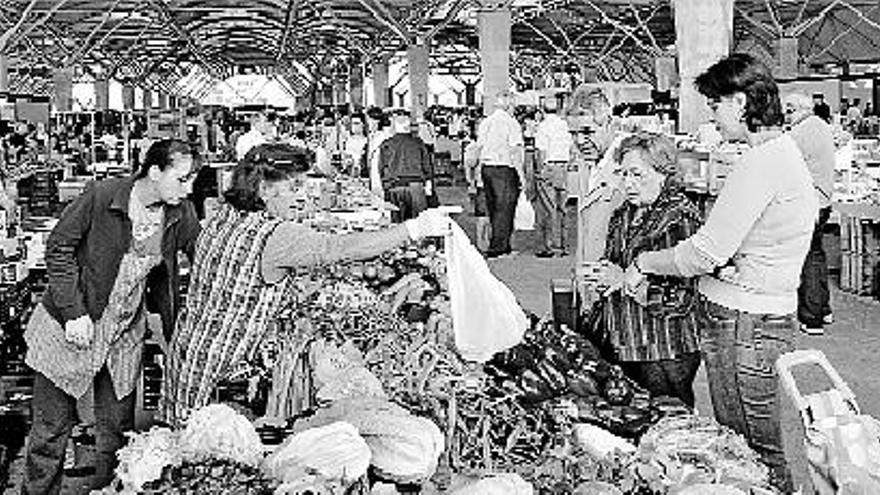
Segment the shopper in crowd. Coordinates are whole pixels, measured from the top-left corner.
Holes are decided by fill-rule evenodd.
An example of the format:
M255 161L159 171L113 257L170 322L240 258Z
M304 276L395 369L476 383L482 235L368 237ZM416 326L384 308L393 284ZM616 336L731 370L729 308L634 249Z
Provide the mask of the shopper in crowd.
M521 126L512 115L513 107L512 95L506 89L496 96L494 111L479 124L477 141L479 148L481 172L492 230L490 244L486 257L492 258L512 253L510 239L513 231L515 210L521 188L526 186L523 164L524 158L524 144Z
M415 217L429 206L427 198L431 193L433 175L428 150L422 141L411 133L412 120L408 112L398 111L394 117L394 125L395 135L385 140L380 148L379 156L380 176L386 201L395 205L399 210L392 215L397 222Z
M217 213L205 226L196 244L196 252L186 306L179 319L169 350L162 402L164 418L171 424L179 425L192 410L208 404L217 384L254 355L281 305L290 301L284 297L292 287L294 271L345 260L369 259L414 239L445 235L449 230L449 219L435 210L428 210L401 225L380 231L339 235L319 232L290 219L296 216L295 206L303 199L305 174L311 167L308 156L300 150L284 145L264 145L253 150L234 168L231 186L224 194L225 202Z
M384 197L382 189L382 183L379 168L379 151L384 141L393 135L393 131L389 129L390 121L387 115L378 107L371 107L367 113L368 137L367 154L367 158L369 170L370 186L374 194Z
M824 95L820 93L813 94L813 113L827 123L831 124L831 110L829 106L825 101Z
M556 255L561 256L565 254L564 237L564 226L567 179L567 172L573 146L573 141L568 123L557 114L558 103L556 98L547 98L544 103L544 118L537 127L535 139L536 160L534 176L537 229L542 237L542 249L535 256L547 258Z
M463 155L463 164L465 177L467 184L468 195L473 205L474 212L474 216L479 217L486 217L488 214L486 203L485 192L480 165L480 149L477 140L477 136L476 129L471 128L469 141L464 150Z
M612 212L622 204L624 199L619 187L619 178L615 173L616 167L613 157L613 151L625 135L618 131L618 126L612 115L612 107L607 96L603 90L584 85L578 88L573 97L573 104L569 110L569 119L577 133L575 139L575 152L573 158L577 163L580 171L578 185L580 198L579 207L579 216L584 223L578 228L582 236L579 240L580 258L584 261L595 261L604 255L607 236L607 230Z
M46 260L49 283L42 304L38 305L26 328L27 364L35 370L32 405L33 422L28 442L23 493L36 494L59 493L67 441L76 422L77 400L93 388L96 423L96 475L93 488L104 488L113 478L117 450L125 444L124 432L134 429L135 386L139 375L146 328L146 305L161 313L164 334L170 335L179 307L178 252L192 255L200 225L187 198L198 166L190 145L178 140L163 140L152 145L138 174L129 178L116 178L90 185L65 211L47 241Z
M355 114L350 118L349 132L347 135L344 150L344 154L349 165L347 172L354 177L368 177L369 171L366 160L367 148L366 122L363 114Z
M832 321L828 283L828 271L827 260L822 241L824 228L830 216L836 158L832 127L813 113L810 99L802 93L794 93L786 96L784 103L786 122L791 128L789 134L799 147L811 175L819 206L818 218L813 231L812 239L801 274L801 281L798 291L798 318L801 323L801 330L810 335L822 335L824 331L823 325Z
M251 149L270 140L269 133L270 127L270 123L267 115L263 113L259 113L252 117L249 131L239 136L235 142L236 157L237 161L243 159L247 152Z
M782 113L776 84L769 69L750 55L734 54L711 66L695 80L699 92L709 99L716 125L727 140L749 142L753 147L739 159L725 183L702 229L671 249L640 253L627 270L627 289L636 293L649 275L700 276L699 290L702 295L701 347L706 364L715 415L718 421L743 435L771 469L771 481L784 493L793 493L792 479L783 452L775 363L779 355L792 349L794 336L797 331L797 289L805 256L809 247L818 207L812 179L796 143L790 135L761 132L782 123Z
M694 406L693 382L700 364L695 308L697 303L696 279L651 275L643 287L644 293L632 293L622 290L624 271L640 252L670 248L694 234L701 224L701 211L685 196L674 141L660 134L641 133L624 138L614 153L614 158L619 167L626 202L613 213L610 223L604 261L598 283L605 296L602 306L604 327L608 340L625 373L656 396L669 396L679 398L690 407Z

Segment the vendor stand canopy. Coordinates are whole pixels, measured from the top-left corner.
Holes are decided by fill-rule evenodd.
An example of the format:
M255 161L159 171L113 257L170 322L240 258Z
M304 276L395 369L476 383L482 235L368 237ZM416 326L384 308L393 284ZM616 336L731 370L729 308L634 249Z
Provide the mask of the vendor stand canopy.
M346 79L351 71L367 71L378 60L404 52L407 46L420 41L429 46L432 74L451 76L468 85L480 81L478 11L495 3L478 0L193 0L4 0L0 5L0 52L9 57L11 93L46 93L51 86L52 68L75 67L75 80L98 76L199 101L213 91L218 82L243 73L270 75L285 81L295 94L312 94ZM655 83L658 61L675 57L674 0L515 0L501 3L512 8L511 76L517 87L541 89L560 74L575 74L581 80ZM776 67L782 38L793 39L801 68L877 61L880 50L880 8L875 0L735 0L734 5L734 50L752 52Z

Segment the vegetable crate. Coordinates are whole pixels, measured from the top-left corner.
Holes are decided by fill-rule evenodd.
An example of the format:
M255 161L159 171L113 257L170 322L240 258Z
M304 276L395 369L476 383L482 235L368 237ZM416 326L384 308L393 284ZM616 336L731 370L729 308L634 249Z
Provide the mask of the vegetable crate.
M853 393L821 351L811 349L794 351L780 357L776 364L783 390L789 395L800 413L805 429L804 446L815 493L820 495L847 494L855 495L880 493L880 422L869 416L861 414ZM833 383L831 389L805 395L800 392L792 373L794 367L817 364Z
M840 285L842 290L859 295L878 296L878 289L877 268L880 263L880 237L877 226L872 219L849 215L841 214L840 224L841 236L841 270Z

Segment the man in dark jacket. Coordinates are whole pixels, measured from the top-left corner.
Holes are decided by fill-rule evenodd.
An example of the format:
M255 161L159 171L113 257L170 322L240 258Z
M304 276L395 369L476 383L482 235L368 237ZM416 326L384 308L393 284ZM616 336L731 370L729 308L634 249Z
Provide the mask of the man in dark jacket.
M28 346L26 361L35 371L32 405L33 420L28 443L24 494L52 494L60 492L66 444L76 419L76 401L93 388L96 425L96 489L112 482L116 451L125 443L123 432L134 427L134 390L139 373L146 328L147 304L161 315L165 335L171 334L179 304L178 251L192 256L199 226L192 204L187 200L197 169L193 150L183 141L165 140L152 144L136 177L111 179L91 185L66 210L47 241L46 260L49 281L47 293L28 323L25 335Z
M431 194L432 182L432 172L430 156L426 146L420 139L412 134L410 114L401 112L394 117L394 125L395 135L383 142L379 151L379 171L386 200L399 208L399 212L395 216L395 221L404 221L417 216L421 212L428 208L427 196Z

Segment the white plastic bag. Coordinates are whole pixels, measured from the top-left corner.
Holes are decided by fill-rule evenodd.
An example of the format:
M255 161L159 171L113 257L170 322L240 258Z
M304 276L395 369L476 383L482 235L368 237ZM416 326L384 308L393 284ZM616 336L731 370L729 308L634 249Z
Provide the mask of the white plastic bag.
M487 362L495 353L503 351L520 343L528 325L528 319L509 288L492 274L483 257L471 243L466 233L453 221L452 228L445 247L448 281L456 347L463 358L470 361Z
M535 226L535 212L530 201L526 197L525 192L521 192L518 199L517 205L515 210L514 227L517 230L533 230Z

